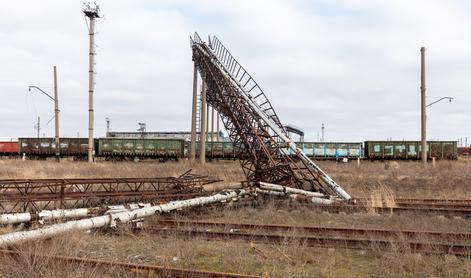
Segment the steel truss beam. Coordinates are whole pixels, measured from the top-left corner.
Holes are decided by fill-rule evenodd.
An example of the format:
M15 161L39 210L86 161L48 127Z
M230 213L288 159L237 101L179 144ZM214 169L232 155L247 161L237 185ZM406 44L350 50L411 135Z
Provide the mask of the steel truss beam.
M32 212L47 209L63 209L89 207L105 204L115 204L133 202L141 202L149 200L162 201L174 200L204 195L202 186L218 181L202 176L192 175L188 172L179 177L151 178L115 178L93 179L28 179L0 180L0 209L1 213L24 212Z

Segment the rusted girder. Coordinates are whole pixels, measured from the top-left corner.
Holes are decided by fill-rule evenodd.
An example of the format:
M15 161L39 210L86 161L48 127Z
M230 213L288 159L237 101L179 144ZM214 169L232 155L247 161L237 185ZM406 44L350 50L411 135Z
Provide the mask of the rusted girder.
M146 178L111 178L89 179L26 179L0 180L0 213L25 212L32 212L47 209L57 209L90 207L102 204L108 204L138 202L153 200L175 200L204 195L202 190L204 185L218 181L205 176L195 175L188 172L178 177Z

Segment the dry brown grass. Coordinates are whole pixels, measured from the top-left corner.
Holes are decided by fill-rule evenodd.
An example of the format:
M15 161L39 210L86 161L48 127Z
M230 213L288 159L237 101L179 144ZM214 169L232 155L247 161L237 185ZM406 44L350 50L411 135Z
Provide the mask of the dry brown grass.
M119 177L163 177L178 176L190 169L195 173L212 176L229 182L239 182L245 178L238 161L221 161L217 163L208 163L203 166L198 163L192 163L188 161L172 162L161 163L157 162L144 162L140 163L128 162L102 162L91 164L84 162L62 161L60 164L52 161L31 161L9 160L0 160L0 179L39 178L106 178L110 177L114 178Z
M72 233L67 235L55 237L54 239L43 241L28 242L22 245L18 246L14 249L18 254L13 256L5 255L0 257L0 277L16 277L20 278L31 277L96 277L135 277L126 271L116 267L97 267L86 264L65 262L48 257L58 255L75 257L80 254L80 250L88 244L88 235L81 233Z
M107 269L91 267L84 265L68 264L44 258L43 254L77 256L124 262L164 265L167 266L253 274L269 273L275 277L438 277L469 277L471 273L471 260L452 257L416 255L404 245L399 243L393 252L384 252L379 250L361 251L307 247L301 242L289 240L290 233L284 233L287 237L284 243L276 245L248 243L241 241L208 241L204 238L185 239L177 237L164 237L147 233L133 235L124 227L116 236L99 232L90 234L76 233L44 241L26 243L18 247L21 254L18 259L0 258L0 275L7 277L121 277L133 275L119 269ZM304 207L280 209L269 203L264 208L215 208L197 216L201 220L211 220L215 219L234 222L300 225L316 225L334 227L349 227L428 230L458 232L468 232L471 228L471 222L461 219L450 219L438 217L422 217L398 215L384 216L365 214L349 215L320 213ZM182 216L175 214L176 219L194 218L190 215ZM151 225L159 216L145 221Z
M382 203L389 202L390 196L418 198L471 198L471 160L462 160L458 161L438 161L436 168L424 167L417 161L396 162L393 168L390 163L364 161L359 168L355 163L338 163L330 161L318 161L319 166L331 176L352 195L358 197L369 197L379 195ZM85 162L77 162L65 161L59 164L52 161L34 161L0 160L0 179L27 178L84 178L91 177L95 178L106 177L158 177L177 176L190 169L195 173L212 176L224 180L226 185L240 182L245 178L238 161L222 161L208 163L203 166L197 163L191 163L187 161L162 163L156 162L144 162L140 163L126 162L102 162L91 165Z

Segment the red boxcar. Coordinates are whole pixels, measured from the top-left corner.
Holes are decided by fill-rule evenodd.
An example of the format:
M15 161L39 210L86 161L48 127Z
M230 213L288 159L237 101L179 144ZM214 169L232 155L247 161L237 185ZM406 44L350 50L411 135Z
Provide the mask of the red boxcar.
M8 155L14 154L18 154L19 150L19 147L18 142L0 142L0 154L10 154Z
M463 156L471 156L471 147L459 147L458 150L458 155Z

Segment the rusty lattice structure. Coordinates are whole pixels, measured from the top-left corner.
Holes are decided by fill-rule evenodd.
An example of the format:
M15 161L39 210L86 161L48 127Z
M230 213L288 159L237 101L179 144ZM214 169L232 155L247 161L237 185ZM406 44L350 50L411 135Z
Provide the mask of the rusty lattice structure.
M105 204L119 204L133 202L142 202L151 200L155 202L185 199L204 195L203 186L218 181L205 176L193 175L187 172L179 177L145 178L113 178L91 179L26 179L0 180L0 213L25 212L33 212L48 209L59 209L82 208L98 206Z
M206 43L195 33L191 40L194 61L206 85L207 102L221 113L221 118L230 138L246 154L240 155L242 167L247 177L248 181L255 182L261 181L322 192L327 195L336 195L346 200L351 199L349 195L345 192L304 154L288 137L285 129L268 99L257 83L251 76L235 59L215 36ZM290 150L296 153L301 162L295 162L287 155Z

